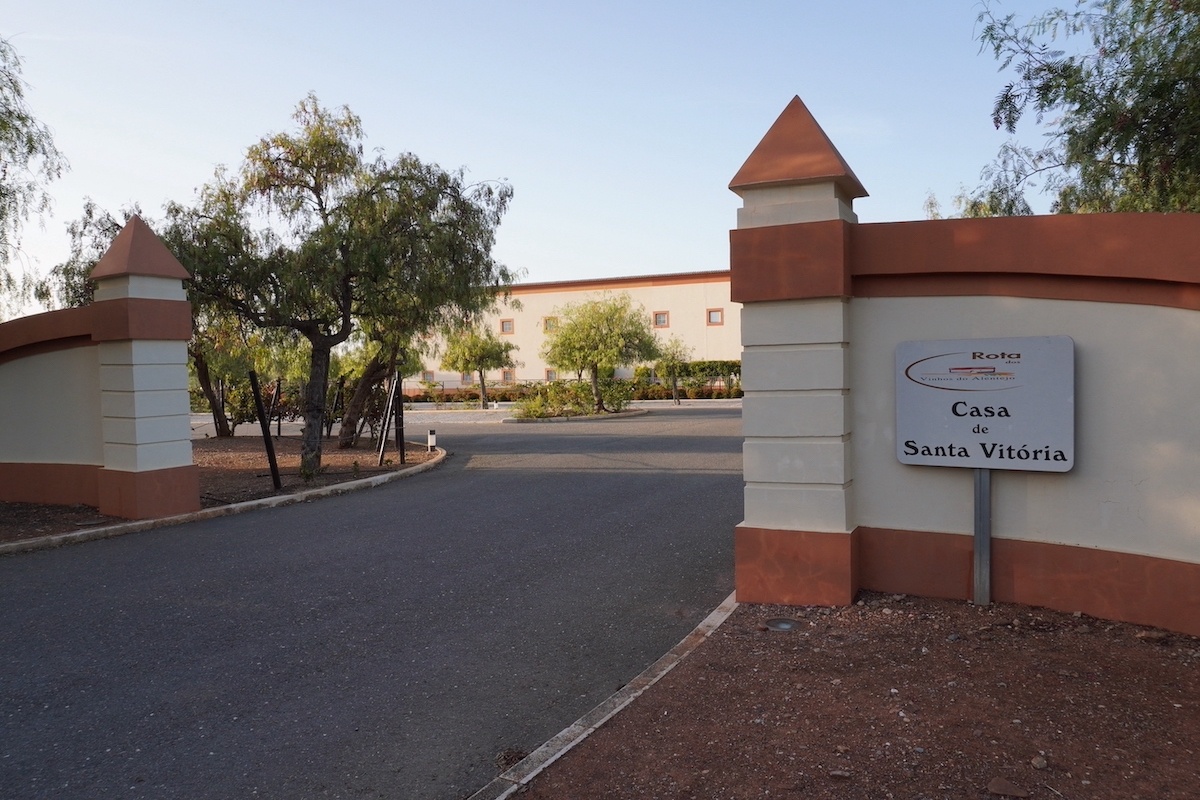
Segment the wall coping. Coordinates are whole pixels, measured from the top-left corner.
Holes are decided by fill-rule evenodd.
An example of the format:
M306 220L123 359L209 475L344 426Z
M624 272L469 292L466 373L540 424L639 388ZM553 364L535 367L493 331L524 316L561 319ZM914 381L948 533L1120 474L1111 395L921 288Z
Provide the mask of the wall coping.
M1200 214L1127 214L1057 215L887 223L850 223L838 220L731 230L731 299L740 303L842 297L949 296L985 295L1132 303L1200 310Z

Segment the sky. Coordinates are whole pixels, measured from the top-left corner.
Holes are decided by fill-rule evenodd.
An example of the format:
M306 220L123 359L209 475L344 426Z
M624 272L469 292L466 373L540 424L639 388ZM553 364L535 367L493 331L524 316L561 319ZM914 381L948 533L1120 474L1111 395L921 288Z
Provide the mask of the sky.
M1007 78L976 40L980 5L972 0L911 3L869 0L809 0L552 2L548 0L346 0L334 2L244 0L236 2L1 0L0 31L22 58L27 101L70 163L70 172L51 185L53 216L26 224L18 266L43 273L69 253L65 226L80 215L86 196L112 212L136 202L152 224L168 201L190 203L219 165L237 168L247 148L269 134L293 129L292 111L310 91L327 107L347 106L362 119L369 147L394 156L406 151L477 180L506 180L514 189L513 202L498 231L494 256L532 282L728 269L728 234L741 201L726 187L738 169L794 95L801 98L870 194L854 203L862 223L922 219L930 192L950 212L954 195L974 185L1007 136L991 126L991 105ZM993 8L1025 18L1047 9L1047 2L992 0Z

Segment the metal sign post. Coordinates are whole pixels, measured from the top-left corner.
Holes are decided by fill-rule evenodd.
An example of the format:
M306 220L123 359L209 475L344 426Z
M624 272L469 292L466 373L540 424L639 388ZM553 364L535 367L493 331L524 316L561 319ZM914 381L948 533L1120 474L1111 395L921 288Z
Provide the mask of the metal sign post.
M990 605L991 546L991 470L979 468L974 470L974 528L973 601L975 605L983 606Z

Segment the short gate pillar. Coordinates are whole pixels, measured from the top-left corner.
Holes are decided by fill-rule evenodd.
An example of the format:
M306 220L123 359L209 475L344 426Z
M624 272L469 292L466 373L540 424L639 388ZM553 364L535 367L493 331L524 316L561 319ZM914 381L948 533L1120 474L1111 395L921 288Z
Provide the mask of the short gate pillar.
M99 343L103 462L99 475L99 512L134 519L162 517L200 509L198 469L192 460L187 369L187 343L191 336L191 308L181 281L191 277L149 228L136 216L130 219L90 275L98 283L92 307L96 322L94 337Z

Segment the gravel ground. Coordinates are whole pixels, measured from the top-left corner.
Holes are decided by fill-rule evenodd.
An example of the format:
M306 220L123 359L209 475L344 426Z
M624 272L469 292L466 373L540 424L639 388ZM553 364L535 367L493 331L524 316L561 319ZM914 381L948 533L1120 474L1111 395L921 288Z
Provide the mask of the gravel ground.
M944 799L1015 797L1111 800L1196 798L1200 791L1200 639L1137 626L1012 605L973 606L969 603L866 593L855 606L835 609L742 605L701 646L637 700L534 779L521 798L665 798Z

